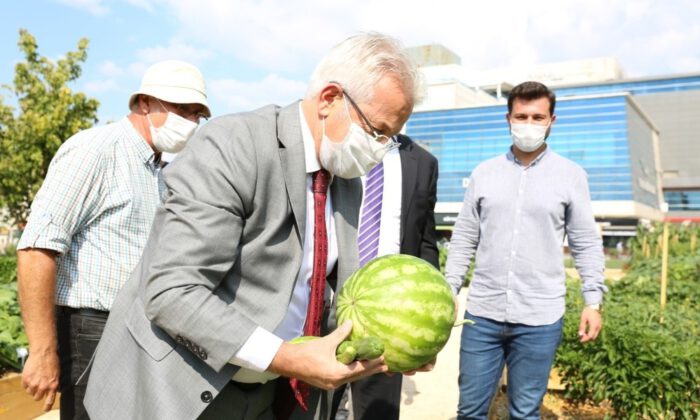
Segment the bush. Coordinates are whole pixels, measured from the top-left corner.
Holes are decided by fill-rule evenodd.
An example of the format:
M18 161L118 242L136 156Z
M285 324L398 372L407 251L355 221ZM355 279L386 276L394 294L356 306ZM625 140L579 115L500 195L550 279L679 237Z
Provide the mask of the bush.
M632 265L636 261L648 260L650 258L660 259L661 251L663 227L663 223L654 223L649 225L639 225L635 236L629 243L632 259ZM700 247L700 225L673 224L669 224L669 255L673 256L680 255L687 255L698 254Z
M576 401L610 402L617 418L637 418L694 419L700 417L700 347L697 343L700 332L700 252L697 247L700 230L697 226L669 225L669 259L667 304L663 313L659 306L661 263L660 258L662 225L657 224L640 228L631 244L632 253L626 278L609 285L610 293L606 298L603 331L596 342L583 345L578 342L577 333L580 312L583 304L577 281L570 281L567 293L567 309L564 338L555 363L564 378L567 397Z
M628 275L618 282L609 284L610 292L606 297L603 331L597 341L583 345L578 341L577 334L581 309L583 305L578 281L570 280L568 286L564 337L555 363L564 379L566 397L576 401L597 403L608 400L615 411L615 417L633 419L639 418L696 419L700 414L700 347L697 342L700 335L700 257L697 253L677 252L669 259L668 304L662 315L659 304L661 262L657 259L634 258ZM665 322L659 322L663 314Z
M9 368L19 370L21 367L17 354L17 349L21 347L27 347L28 343L27 338L24 332L17 299L16 283L10 283L8 284L0 284L0 372Z
M17 356L16 349L20 347L27 347L28 343L24 332L17 299L16 278L16 257L0 257L0 373L8 368L17 370L21 367Z
M16 258L13 256L0 256L0 284L5 284L13 282L16 280Z
M577 282L568 293L569 301L565 323L564 339L558 353L556 363L566 387L565 393L568 398L579 402L590 401L597 403L607 399L616 413L616 417L633 419L638 418L696 418L700 411L700 347L688 344L697 342L699 322L697 312L683 306L666 308L666 323L660 325L658 305L643 299L635 299L629 294L623 303L619 297L606 302L604 319L605 325L599 339L595 343L582 344L578 341L577 332L582 304ZM617 292L617 288L611 285L611 294Z

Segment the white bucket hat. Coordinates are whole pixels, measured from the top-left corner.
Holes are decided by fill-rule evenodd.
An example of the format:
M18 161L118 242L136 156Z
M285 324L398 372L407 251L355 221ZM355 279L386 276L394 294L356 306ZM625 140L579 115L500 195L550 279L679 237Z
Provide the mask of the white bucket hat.
M197 67L186 62L175 60L166 60L151 65L146 71L142 79L140 89L132 94L129 100L129 108L131 109L136 101L137 96L141 94L151 96L167 102L178 104L200 104L205 107L204 114L208 119L211 115L206 97L204 77Z

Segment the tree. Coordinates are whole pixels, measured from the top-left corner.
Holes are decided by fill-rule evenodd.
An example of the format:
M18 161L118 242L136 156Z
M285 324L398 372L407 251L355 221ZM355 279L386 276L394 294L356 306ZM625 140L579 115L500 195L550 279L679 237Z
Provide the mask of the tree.
M84 38L78 42L77 50L68 52L64 57L56 61L39 55L36 39L25 29L20 29L18 46L26 58L16 65L13 85L2 85L16 100L18 112L0 95L0 209L5 208L6 212L0 216L21 226L25 225L31 204L47 173L50 161L63 142L78 131L91 127L97 122L98 101L87 97L84 93L72 91L68 84L78 79L81 74L81 65L87 58L88 39Z

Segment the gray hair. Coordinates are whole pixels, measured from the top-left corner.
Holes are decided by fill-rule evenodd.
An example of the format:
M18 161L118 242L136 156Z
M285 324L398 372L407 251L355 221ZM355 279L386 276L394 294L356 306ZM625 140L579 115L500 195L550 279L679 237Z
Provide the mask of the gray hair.
M387 76L395 78L400 85L408 100L412 100L414 104L419 103L423 96L423 85L420 73L413 62L403 50L403 47L399 41L389 36L374 32L368 32L355 35L336 45L323 59L316 68L311 77L306 95L307 99L316 97L329 82L337 82L357 101L366 103L373 100L374 88L381 79Z

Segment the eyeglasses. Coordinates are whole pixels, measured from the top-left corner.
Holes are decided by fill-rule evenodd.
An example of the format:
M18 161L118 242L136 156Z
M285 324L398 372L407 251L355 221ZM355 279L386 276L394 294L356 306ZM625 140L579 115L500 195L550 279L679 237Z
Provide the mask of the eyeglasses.
M188 104L176 104L172 104L177 110L178 114L187 119L191 117L195 117L198 121L202 119L208 120L207 116L203 112L200 106L196 105Z
M157 98L155 98L164 110L169 111L169 108L164 104L166 103L176 110L176 114L186 119L196 118L198 123L201 119L208 120L208 117L204 113L200 105L196 104L180 104L168 102L164 102Z
M373 127L369 120L361 110L354 100L351 97L341 86L344 95L345 95L352 106L361 118L367 127L370 129L371 133L370 133L374 138L374 140L382 144L386 144L389 143L393 145L399 144L390 137L383 134L378 133L378 130ZM330 82L333 83L340 84L336 82Z

